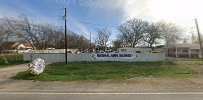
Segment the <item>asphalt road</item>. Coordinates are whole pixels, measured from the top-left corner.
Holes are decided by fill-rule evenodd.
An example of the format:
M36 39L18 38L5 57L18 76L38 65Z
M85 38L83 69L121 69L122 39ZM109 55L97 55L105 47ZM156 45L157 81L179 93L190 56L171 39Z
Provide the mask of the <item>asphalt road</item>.
M202 100L203 96L203 93L198 92L196 93L187 93L189 92L183 93L175 93L171 92L173 93L0 93L0 100Z

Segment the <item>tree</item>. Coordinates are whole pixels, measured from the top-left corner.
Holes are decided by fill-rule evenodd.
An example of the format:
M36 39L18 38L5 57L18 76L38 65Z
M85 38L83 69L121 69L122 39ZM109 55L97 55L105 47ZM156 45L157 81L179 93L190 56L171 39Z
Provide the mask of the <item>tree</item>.
M11 33L11 34L15 34L15 35L19 37L17 38L22 38L31 44L31 45L35 50L34 39L37 39L36 35L35 37L34 37L32 24L30 22L28 18L24 15L23 14L20 18L20 19L11 18L5 17L4 20L4 24L7 28L7 31Z
M134 48L135 48L135 47L140 41L144 36L144 33L148 32L147 31L148 22L144 21L143 21L140 19L132 18L134 19L131 19L125 22L118 27L118 29L121 34L122 38Z
M37 28L35 24L30 22L29 18L25 15L21 15L20 17L19 15L19 18L17 22L18 22L17 25L18 25L18 29L20 29L19 32L15 32L20 36L23 37L26 41L30 43L33 49L41 49L36 47L36 46L40 45L38 36L42 33L36 32L36 28Z
M0 51L1 53L3 49L4 51L7 47L8 49L7 45L3 45L4 42L8 41L11 37L11 36L15 36L13 34L13 31L11 27L9 27L9 24L12 23L16 22L14 21L13 21L8 24L4 22L8 19L2 18L0 18Z
M17 40L29 42L34 49L46 49L50 47L52 48L63 49L65 44L64 45L65 38L64 29L51 24L45 24L35 23L31 22L27 16L23 15L22 15L17 18L10 18L6 17L2 19L1 18L2 23L0 23L0 45L2 40L6 40L5 41L9 38L10 38L10 35L14 35L20 39ZM86 38L71 31L68 31L68 48L77 49L75 48L80 48L85 49L89 47L89 42ZM76 45L79 44L81 45Z
M107 28L99 28L101 29L96 29L97 33L97 35L96 44L103 49L106 49L107 45L107 43L109 40L111 33L111 31Z
M113 44L114 48L119 48L123 47L123 41L120 39L115 39L117 40L113 41Z
M62 35L61 32L58 32L58 27L55 26L51 24L37 24L35 27L35 33L36 31L35 35L36 34L38 38L37 40L38 40L37 44L36 42L34 43L38 45L37 46L38 49L45 49L49 47L50 47L54 48L57 42L61 40L59 39L63 39L60 37Z
M2 44L4 40L4 35L3 28L4 27L0 26L0 53L1 53L3 49Z
M161 38L161 34L160 25L159 23L150 23L147 28L147 33L146 31L145 35L143 39L145 43L146 42L148 45L148 47L152 48L153 44L157 44L159 42L157 40Z
M1 24L0 25L0 47L2 42L3 42L4 38L4 26ZM1 22L2 24L2 19L0 19L0 24Z
M165 43L166 46L170 46L176 43L177 43L177 41L181 39L181 34L183 31L180 27L172 23L160 22L160 26L162 38L164 39Z

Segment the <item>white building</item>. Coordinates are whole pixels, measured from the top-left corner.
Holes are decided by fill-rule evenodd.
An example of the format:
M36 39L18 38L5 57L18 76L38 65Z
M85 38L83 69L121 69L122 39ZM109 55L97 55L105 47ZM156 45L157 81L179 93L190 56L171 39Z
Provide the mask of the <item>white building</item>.
M201 57L201 53L200 46L199 44L175 44L171 46L167 48L166 47L166 52L169 57L177 57L175 58L184 57Z

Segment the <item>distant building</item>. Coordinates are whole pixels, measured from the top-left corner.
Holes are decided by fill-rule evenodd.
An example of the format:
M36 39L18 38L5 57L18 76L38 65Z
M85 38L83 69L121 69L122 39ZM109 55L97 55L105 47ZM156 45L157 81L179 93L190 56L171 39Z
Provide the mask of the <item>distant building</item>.
M26 42L22 43L18 42L4 42L3 45L4 51L3 52L11 53L14 52L21 53L26 52L30 52L28 51L33 49L32 48L31 44Z
M201 57L201 53L200 46L199 44L190 44L184 43L186 44L175 44L171 46L166 48L166 52L167 56L172 57L177 57L175 58L182 57Z
M121 53L152 53L152 49L150 48L135 48L129 47L125 47L123 48L118 48L118 52Z

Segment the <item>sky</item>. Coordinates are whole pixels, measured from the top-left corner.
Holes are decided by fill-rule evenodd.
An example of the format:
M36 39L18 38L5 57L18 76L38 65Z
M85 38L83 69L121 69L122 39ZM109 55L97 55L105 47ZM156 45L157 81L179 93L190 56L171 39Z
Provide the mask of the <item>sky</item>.
M117 26L126 20L132 18L140 18L147 21L151 22L155 22L162 21L171 22L181 26L187 31L183 34L185 38L190 39L191 35L190 33L191 27L195 28L194 18L197 18L199 23L200 31L203 31L203 14L201 11L203 8L202 3L203 5L203 0L0 0L0 17L17 17L22 14L27 15L33 22L42 23L50 23L59 26L63 27L64 23L62 17L64 14L64 8L67 7L67 14L68 18L67 22L68 26L67 25L68 29L86 37L89 38L90 31L92 34L92 38L94 39L96 35L95 29L102 27L107 27L111 29L113 33L111 37L112 40L116 39L116 35L120 32L117 31Z

